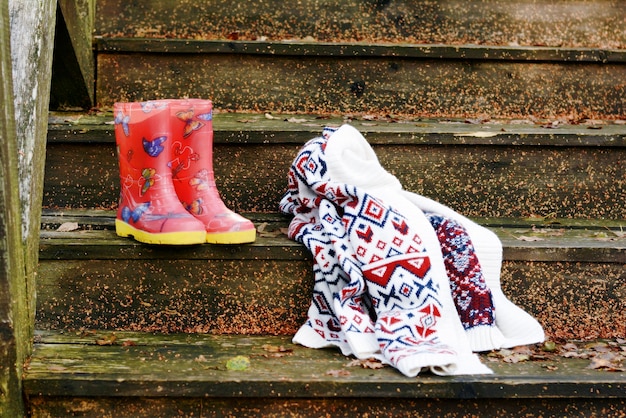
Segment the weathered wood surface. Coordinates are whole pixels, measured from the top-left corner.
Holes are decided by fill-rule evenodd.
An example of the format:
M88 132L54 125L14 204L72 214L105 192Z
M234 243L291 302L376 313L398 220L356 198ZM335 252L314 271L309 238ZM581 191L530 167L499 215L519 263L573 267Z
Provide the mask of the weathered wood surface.
M624 115L624 86L622 81L626 76L626 67L622 64L597 64L491 61L443 60L378 57L369 58L300 56L270 56L239 54L171 54L122 52L98 54L97 102L99 106L111 106L116 101L133 101L159 98L193 96L210 96L218 108L239 111L268 111L336 113L367 112L379 114L394 113L423 116L463 117L467 116L520 117L618 118Z
M347 122L356 127L372 145L481 145L521 146L626 147L626 118L617 121L585 119L574 120L529 118L518 119L464 118L459 119L443 118L434 119L391 115L347 114L342 116L334 114L236 113L225 112L218 109L214 111L213 126L216 133L214 143L231 145L254 144L275 145L284 144L301 145L315 136L319 136L325 126L339 126ZM100 110L92 112L49 112L47 143L115 143L112 111Z
M526 217L530 215L581 218L626 219L626 166L626 125L609 121L585 121L575 125L525 119L509 121L451 120L431 120L365 117L344 118L307 115L275 114L269 119L261 114L240 114L216 113L215 118L215 142L214 165L218 186L225 202L236 211L275 212L286 187L286 174L301 145L321 132L323 126L349 122L363 132L378 154L382 164L400 179L406 189L432 197L470 216L483 217ZM44 206L51 208L115 208L119 197L119 182L111 113L97 115L53 114L50 121L44 200Z
M494 412L489 416L507 416L524 411L537 411L580 416L602 410L602 416L618 416L624 404L626 373L587 369L589 361L552 356L545 360L513 363L483 359L494 371L493 375L439 377L427 373L408 379L390 367L375 370L348 366L350 360L335 350L313 350L291 344L288 337L184 335L156 335L101 332L77 334L63 334L42 332L25 378L25 389L35 416L53 411L60 415L87 416L100 413L121 416L143 416L192 414L196 416L220 416L224 415L253 416L319 416L329 412L334 416L353 416L358 412L387 416L414 416L416 410L423 411L425 416L465 416L469 410ZM246 356L251 363L248 369L240 371L228 369L227 362L237 356Z
M500 61L557 62L623 63L626 59L626 51L622 49L577 48L534 46L501 46L469 45L392 43L336 42L311 42L293 40L283 41L249 41L184 39L138 38L109 38L95 37L96 52L103 53L128 52L190 54L200 54L223 53L278 56L357 57L363 58L372 57L414 58L433 59L496 60Z
M32 328L26 289L23 283L24 257L21 247L22 237L17 179L17 162L14 157L17 153L17 138L15 128L13 97L12 68L11 64L9 10L6 2L1 2L0 7L0 182L0 416L18 416L23 414L24 408L21 393L21 366L29 352L29 332Z
M44 216L45 228L42 232L38 289L38 306L37 327L44 329L118 329L166 332L191 332L267 334L293 334L304 321L309 304L313 283L311 257L303 246L287 239L281 231L289 218L275 214L247 214L261 231L257 243L240 246L200 246L176 248L142 245L132 240L118 238L111 229L113 212L81 212ZM607 338L626 335L626 310L624 304L626 289L626 242L619 222L596 223L579 221L497 219L478 221L489 226L500 236L504 246L503 289L515 302L529 311L541 321L549 335L560 338ZM64 222L77 222L79 230L71 232L53 231Z
M426 373L415 378L407 378L391 367L375 370L359 367L345 367L350 360L334 349L315 350L291 344L288 337L254 336L176 335L172 336L100 332L81 337L43 332L30 363L25 383L29 393L51 396L94 396L106 394L110 396L204 396L227 397L245 395L249 397L376 397L403 398L531 398L536 397L551 398L568 397L574 394L569 391L576 387L576 395L590 398L625 397L626 372L609 373L585 368L590 362L580 359L554 358L553 363L558 366L553 372L545 372L546 364L540 361L519 363L487 362L495 375L443 377ZM237 356L247 356L251 367L241 371L227 369L227 361ZM346 376L334 376L329 370L347 370ZM114 334L115 342L108 344Z
M254 1L235 3L225 0L212 1L210 8L203 4L163 0L126 2L119 0L99 0L95 35L106 37L150 37L154 38L270 40L301 39L334 42L348 42L353 41L430 44L468 44L550 46L565 47L626 48L626 35L623 30L623 17L626 13L626 6L620 0L598 0L594 1L574 0L563 1L451 0L428 2L414 0L352 1L335 0L319 1L307 0L291 3L276 0Z
M35 298L35 273L37 265L38 244L45 149L45 134L47 126L47 116L54 27L54 2L4 1L0 7L0 164L0 297L0 416L19 416L24 414L21 379L23 364L30 351L34 320Z
M211 417L226 417L230 416L280 418L287 416L296 418L328 416L335 418L352 418L356 416L370 416L392 418L414 418L418 410L420 417L433 417L464 418L468 416L510 417L522 414L529 416L550 416L622 418L626 404L623 399L557 399L549 398L519 399L483 399L479 401L466 399L455 401L448 399L412 399L408 398L392 399L375 397L365 398L317 398L313 399L299 398L247 398L243 395L230 398L189 398L169 397L165 398L143 397L135 398L125 397L72 398L52 397L30 397L31 417L69 416L90 418L95 415L125 418L144 418L176 416Z

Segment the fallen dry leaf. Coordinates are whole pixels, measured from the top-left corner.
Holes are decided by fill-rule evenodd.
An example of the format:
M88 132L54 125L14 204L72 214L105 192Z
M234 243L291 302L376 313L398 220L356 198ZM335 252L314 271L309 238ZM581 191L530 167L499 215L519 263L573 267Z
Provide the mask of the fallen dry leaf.
M293 348L287 348L281 345L282 346L276 346L267 344L262 346L263 350L264 350L271 353L289 353L293 352Z
M308 122L308 120L303 118L298 118L292 117L284 120L291 123L301 123Z
M326 376L327 375L335 377L347 377L351 375L352 374L348 371L343 369L334 369L326 372Z
M70 232L79 229L79 226L77 222L63 222L57 229L58 232Z
M553 121L553 122L541 125L542 128L553 129L557 129L559 125L559 121Z
M96 344L100 346L114 345L115 344L117 340L117 336L114 334L110 334L112 335L105 336L101 338L96 340Z
M626 371L620 362L623 358L617 355L608 355L614 353L606 353L606 354L595 356L597 357L592 358L591 362L587 368L590 369L599 369L607 371L616 372L621 372Z
M533 242L538 241L542 241L545 239L540 237L522 236L520 236L515 238L521 241Z
M381 362L373 358L367 359L355 359L349 362L345 367L361 367L367 369L380 369L386 367Z

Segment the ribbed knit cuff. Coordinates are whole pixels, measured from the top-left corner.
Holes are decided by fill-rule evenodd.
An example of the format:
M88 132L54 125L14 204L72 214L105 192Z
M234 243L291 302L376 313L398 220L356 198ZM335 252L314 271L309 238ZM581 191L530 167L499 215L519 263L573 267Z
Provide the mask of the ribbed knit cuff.
M465 333L468 339L472 352L479 352L488 351L501 348L505 340L505 338L495 324L491 325L481 325L466 329Z

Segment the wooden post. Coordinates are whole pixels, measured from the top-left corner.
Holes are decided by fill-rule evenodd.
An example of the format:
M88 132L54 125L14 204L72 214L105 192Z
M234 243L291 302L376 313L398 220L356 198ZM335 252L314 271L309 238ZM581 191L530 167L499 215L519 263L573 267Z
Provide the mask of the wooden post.
M35 304L35 277L37 265L47 123L56 5L56 1L20 0L10 0L0 4L0 233L0 416L17 417L25 415L21 387L22 367L31 350Z
M0 12L0 99L1 103L0 122L0 249L2 253L0 260L0 416L23 416L23 409L20 380L20 366L27 353L22 331L29 328L27 315L20 315L19 312L27 312L24 279L24 269L19 208L19 198L17 184L17 144L14 120L13 91L9 41L10 37L8 6L7 2L2 2Z

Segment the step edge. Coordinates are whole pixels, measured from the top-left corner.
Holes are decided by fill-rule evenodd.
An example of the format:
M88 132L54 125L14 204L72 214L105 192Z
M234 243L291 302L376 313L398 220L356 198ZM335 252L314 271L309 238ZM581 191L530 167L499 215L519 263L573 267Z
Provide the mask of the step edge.
M320 115L225 113L216 112L214 118L215 144L302 144L321 133L324 126L339 126L347 122L360 130L371 145L458 145L462 146L477 145L502 146L626 147L626 124L618 124L613 121L594 121L590 124L559 124L525 121L489 121L484 123L470 120L430 119L400 120L390 117L371 120L370 115L343 117ZM102 112L98 117L85 117L81 114L68 114L64 119L59 112L50 112L49 119L47 141L51 143L104 143L114 145L115 141L112 112Z
M134 259L141 253L143 258L152 256L162 259L269 260L298 260L309 259L310 255L303 245L287 238L284 234L284 229L271 232L259 232L256 243L242 245L224 246L215 245L193 246L174 250L170 247L144 245L130 239L117 237L113 230L114 211L94 211L95 217L84 216L90 211L59 211L58 212L44 211L42 221L52 224L63 224L67 219L80 225L92 223L103 226L103 230L58 232L51 230L40 231L39 260ZM626 220L597 223L572 222L575 226L572 230L581 232L594 231L592 236L562 237L558 228L568 228L566 219L555 228L542 230L544 236L524 236L523 227L531 232L538 223L531 220L522 221L474 219L497 233L503 245L503 257L505 261L575 261L599 263L626 263L626 236L621 236ZM271 214L245 214L259 226L263 223L277 223L286 224L290 218L286 215L275 213ZM102 248L113 248L105 253ZM550 231L555 231L555 236L550 235Z
M232 372L221 367L204 373L197 370L185 374L156 371L146 374L136 374L132 371L124 369L100 372L99 367L81 366L98 360L110 361L112 353L125 349L121 346L100 346L93 340L90 344L73 342L74 336L52 331L37 331L34 353L24 379L25 392L35 396L87 396L102 392L102 387L109 387L103 396L241 396L243 391L250 397L286 397L307 398L328 396L356 398L366 396L432 398L530 398L535 396L545 398L626 398L626 373L587 370L588 360L566 358L558 354L546 360L537 360L516 364L500 360L496 363L490 363L481 355L483 361L494 369L494 375L438 376L426 373L413 378L406 378L392 368L377 371L356 369L348 376L321 374L284 379L279 371L273 372L272 361L297 363L317 361L329 367L344 367L349 358L343 357L338 350L334 351L309 349L289 342L291 337L198 335L158 335L158 340L148 346L138 345L135 350L142 353L150 348L158 350L166 347L174 352L178 350L188 356L187 362L198 353L212 353L225 343L233 350L210 358L208 365L220 365L232 355L252 355L268 344L290 348L299 352L295 357L259 357L251 361L264 363L243 372ZM51 357L60 343L73 357ZM147 334L120 332L119 341L127 337L138 339ZM562 365L551 371L541 366L547 362ZM49 366L57 362L63 364L67 360L68 368ZM48 339L56 339L56 343L44 342ZM147 357L146 361L158 361ZM191 337L193 341L185 343Z
M189 54L240 54L282 56L334 56L344 58L370 58L379 57L424 59L485 60L536 62L620 63L626 62L626 50L616 49L534 46L497 46L469 44L456 45L436 44L405 44L342 42L266 41L204 40L148 38L129 38L96 36L94 40L96 53L166 53Z

